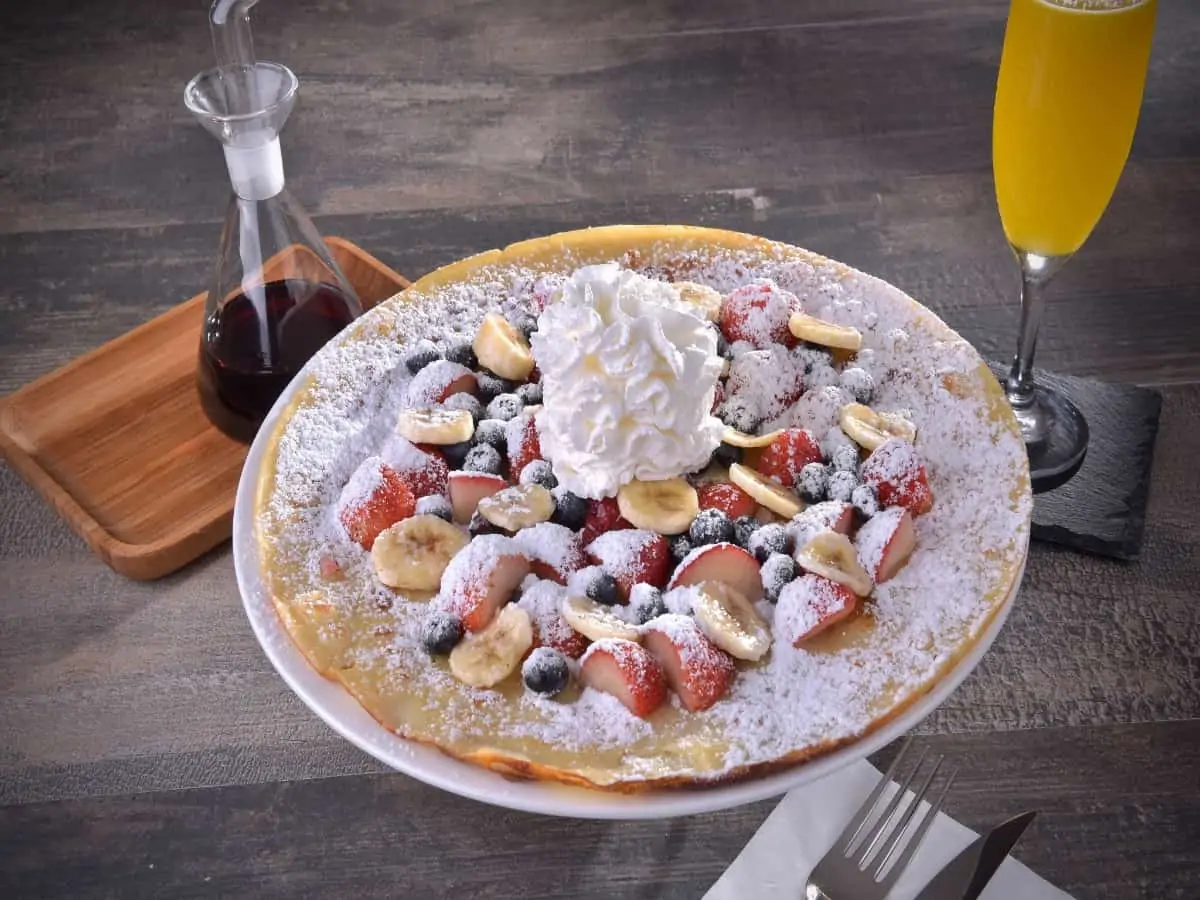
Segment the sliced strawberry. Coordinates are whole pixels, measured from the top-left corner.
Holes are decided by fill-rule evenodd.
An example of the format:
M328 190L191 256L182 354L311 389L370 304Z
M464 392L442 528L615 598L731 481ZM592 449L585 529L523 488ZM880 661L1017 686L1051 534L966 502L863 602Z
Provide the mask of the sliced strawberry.
M547 646L558 650L573 659L579 659L589 646L589 640L571 627L562 616L561 604L566 592L561 586L550 581L540 580L524 589L518 604L529 613L534 625L534 646Z
M463 392L475 393L477 386L477 381L473 372L461 364L444 359L438 359L425 366L413 377L409 385L406 397L408 406L412 408L427 408L442 402L453 394Z
M534 417L530 415L523 415L509 421L507 428L507 441L510 477L515 483L525 466L535 460L542 458L542 454L539 437L536 428Z
M824 461L818 440L812 433L805 429L788 428L754 458L748 464L762 474L775 479L786 487L793 487L802 468L809 463Z
M479 501L507 487L508 483L503 477L487 473L460 471L452 471L448 477L448 490L454 521L460 524L467 524L477 508Z
M752 601L760 600L764 594L759 564L749 552L732 543L723 542L696 548L681 560L670 581L668 589L711 581L727 584Z
M916 535L911 515L907 509L898 506L889 508L877 514L862 525L855 538L855 545L861 563L878 585L885 582L894 576L904 565L915 548Z
M442 575L440 601L447 611L459 617L468 631L478 631L486 627L492 620L497 610L509 601L516 589L530 572L530 562L511 538L501 535L478 535L452 558Z
M854 510L850 503L839 501L824 501L808 507L801 513L788 522L785 527L797 550L803 549L817 534L826 531L834 531L841 534L849 534L853 521Z
M600 535L615 529L633 527L630 523L622 517L616 498L605 498L600 500L589 500L587 517L580 533L580 537L585 546L589 545Z
M632 714L646 718L667 700L667 685L662 666L644 647L632 641L608 638L593 643L582 657L580 676L585 685L616 697Z
M745 285L734 290L723 300L718 323L729 342L746 341L760 349L774 343L791 347L796 345L797 340L790 332L788 323L792 313L801 310L799 298L769 281Z
M661 588L666 582L669 570L670 553L668 542L663 536L651 531L638 529L617 529L602 534L587 546L587 555L594 564L599 565L614 578L617 583L623 603L627 603L634 584L644 583Z
M431 447L416 445L397 434L388 439L380 453L380 457L405 481L416 498L446 493L449 469L441 452Z
M915 516L929 511L933 504L933 495L929 487L925 468L911 443L900 438L891 438L876 448L861 465L860 474L862 482L876 488L880 507L902 506Z
M714 398L710 413L715 414L720 405L725 401L726 393L724 382L718 381L715 387Z
M552 522L544 522L521 530L514 535L514 539L522 550L531 560L531 571L540 578L550 580L564 586L570 575L589 565L580 536L570 529Z
M748 494L734 484L713 482L700 485L697 489L699 509L717 509L723 512L731 519L754 515L758 506L757 502Z
M692 618L680 614L670 613L657 617L647 624L643 640L646 648L661 665L669 684L687 710L695 712L706 710L727 694L737 672L733 658L712 643Z
M807 574L786 585L781 592L775 613L774 626L783 639L798 647L807 639L825 630L838 621L847 617L854 611L858 598L849 588L818 575Z
M371 549L378 534L395 523L412 516L415 510L416 499L404 479L378 457L367 458L354 472L338 500L339 519L351 539L367 550Z

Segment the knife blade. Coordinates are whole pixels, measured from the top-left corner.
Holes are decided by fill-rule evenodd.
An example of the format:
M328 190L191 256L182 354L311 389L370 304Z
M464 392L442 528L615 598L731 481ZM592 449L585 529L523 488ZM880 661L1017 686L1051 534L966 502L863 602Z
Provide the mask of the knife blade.
M1036 811L1027 811L997 826L988 833L977 838L936 874L914 900L976 900L1001 864L1036 815Z

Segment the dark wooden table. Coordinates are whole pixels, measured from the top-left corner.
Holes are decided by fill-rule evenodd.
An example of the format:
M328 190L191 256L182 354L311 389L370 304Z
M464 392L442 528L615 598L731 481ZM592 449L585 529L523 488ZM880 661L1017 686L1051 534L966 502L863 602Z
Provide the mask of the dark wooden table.
M304 86L284 143L291 186L325 232L351 237L409 276L509 240L592 223L682 221L750 230L806 246L887 278L931 306L989 355L1008 355L1017 326L1016 278L995 211L990 172L990 110L1006 5L1000 0L743 0L733 3L375 0L264 2L255 12L259 54L294 66ZM663 823L609 824L546 819L475 805L389 772L336 736L296 699L264 659L241 612L227 548L156 584L131 583L105 569L6 466L0 469L0 897L72 897L698 897L732 860L773 804ZM1042 811L1016 856L1080 898L1200 897L1200 133L1200 14L1191 3L1164 0L1140 128L1130 161L1105 220L1054 286L1038 362L1065 372L1161 386L1164 402L1142 559L1127 565L1038 545L1009 625L976 672L921 730L963 767L948 811L977 829L1028 806ZM227 190L220 150L183 110L182 85L210 62L204 2L38 0L0 9L0 393L14 389L204 288Z

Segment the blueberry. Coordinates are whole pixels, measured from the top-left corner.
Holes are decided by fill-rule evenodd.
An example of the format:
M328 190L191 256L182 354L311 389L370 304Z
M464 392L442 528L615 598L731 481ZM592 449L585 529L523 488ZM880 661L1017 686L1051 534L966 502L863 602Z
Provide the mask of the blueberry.
M524 402L514 393L505 393L497 396L488 403L486 410L488 418L504 421L508 421L518 416L524 410Z
M807 373L804 386L806 390L817 390L821 388L838 385L840 376L836 369L829 365L818 365L813 367L811 371Z
M638 583L631 589L630 604L634 614L635 620L638 624L644 624L668 612L660 589L649 584L643 583Z
M471 343L463 343L452 346L447 350L445 355L446 359L464 366L471 369L475 369L478 364L478 360Z
M842 388L850 393L858 403L868 404L873 400L875 389L875 380L869 371L857 366L851 366L841 371L839 384Z
M734 534L733 524L725 513L718 509L705 509L700 512L692 522L689 528L688 535L693 546L698 546L722 542L732 541Z
M551 520L555 523L575 531L582 529L586 521L589 508L586 500L568 491L564 491L556 495L556 507Z
M755 434L762 420L755 408L743 398L735 395L726 400L720 407L720 417L725 424L745 434Z
M416 503L415 512L421 515L431 515L443 519L448 522L452 520L452 508L447 498L441 495L433 494L419 498Z
M828 351L811 345L802 345L793 351L794 357L803 363L805 375L812 372L814 368L823 367L832 367L832 356Z
M773 553L763 562L760 572L766 597L772 603L777 603L781 592L785 586L796 578L798 573L796 564L792 557L782 553Z
M423 339L418 342L413 351L405 358L405 364L410 373L415 374L434 361L441 358L442 354L431 341Z
M669 548L672 559L677 563L681 562L694 548L686 533L669 538Z
M476 397L469 393L461 392L452 395L443 402L443 407L447 409L468 411L472 416L473 422L478 423L484 416L484 407Z
M525 685L529 690L540 695L553 696L565 689L570 679L570 669L566 656L559 651L544 645L533 650L522 665L522 678Z
M859 484L852 492L850 501L854 507L865 520L871 518L879 512L879 504L875 488L866 484Z
M857 474L860 462L858 448L852 444L844 444L833 450L830 458L832 468L836 471L849 472L853 474Z
M828 486L829 474L825 465L818 462L812 462L803 466L797 478L796 483L797 492L802 499L811 504L823 501L826 497Z
M533 405L539 405L543 403L543 387L541 382L533 382L519 385L515 392L526 406Z
M744 549L749 549L749 542L752 536L762 525L759 521L752 516L742 516L735 520L733 524L734 533L733 542Z
M469 441L465 441L459 443L448 445L444 445L439 448L451 469L459 469L463 468L468 454L474 445Z
M714 452L711 461L713 463L727 468L742 461L743 456L743 449L729 444L722 443Z
M532 335L538 330L538 322L534 317L526 315L521 317L511 324L521 333L527 342L531 339Z
M502 530L486 519L477 511L472 514L469 521L468 528L468 532L472 537L480 535L501 533Z
M774 523L765 525L756 531L750 539L748 549L760 563L765 562L772 554L788 554L791 550L791 539L783 525Z
M479 422L476 427L473 440L476 445L488 445L500 452L505 452L507 445L507 430L505 422L493 419L484 419Z
M466 471L478 472L499 475L503 467L503 460L499 452L489 444L477 444L468 451L462 467Z
M731 349L728 340L719 328L715 328L716 334L716 351L719 356L727 359L731 358Z
M538 484L549 490L553 490L559 482L553 472L552 466L547 460L537 459L525 465L518 479L519 483L524 485L533 484Z
M489 403L499 395L511 392L515 387L514 383L486 371L476 372L477 394L482 403Z
M621 598L619 588L614 577L598 567L593 567L597 570L588 577L585 593L587 598L600 605L612 606L620 602Z
M432 655L446 655L459 643L463 635L463 625L460 619L448 613L442 612L434 612L423 623L421 631L421 643L425 650Z
M853 491L858 484L857 476L853 473L846 471L835 471L829 478L827 493L828 499L843 502L850 502Z

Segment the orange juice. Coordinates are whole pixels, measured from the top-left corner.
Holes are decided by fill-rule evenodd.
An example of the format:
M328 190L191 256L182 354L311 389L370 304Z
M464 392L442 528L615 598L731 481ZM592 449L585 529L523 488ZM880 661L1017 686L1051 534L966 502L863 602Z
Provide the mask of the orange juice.
M1044 255L1069 255L1081 246L1106 208L1128 155L1140 109L1158 0L1012 0L1005 36L994 107L993 160L998 203L1006 235L1015 248Z

